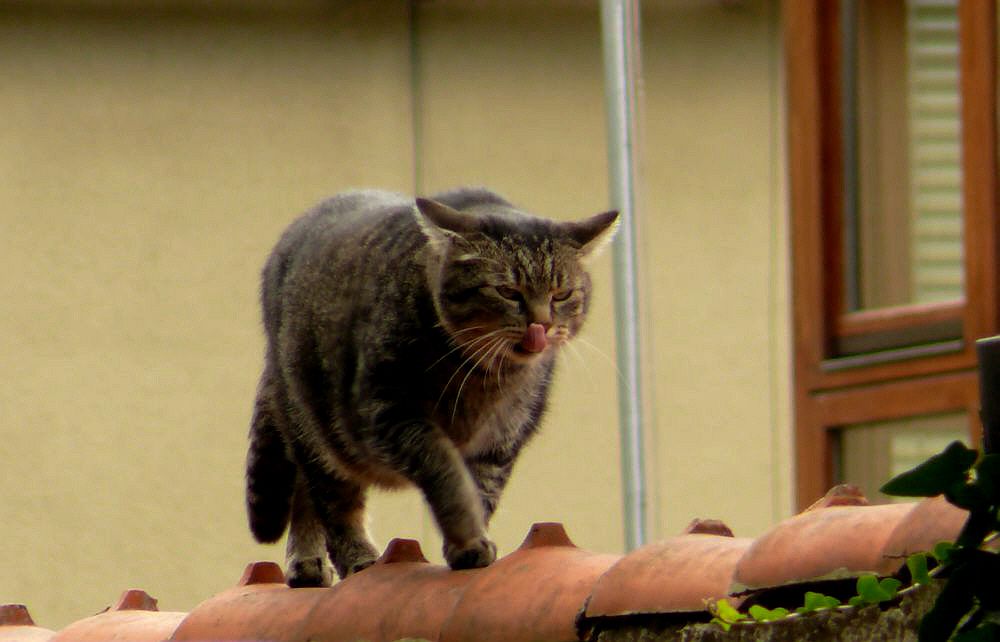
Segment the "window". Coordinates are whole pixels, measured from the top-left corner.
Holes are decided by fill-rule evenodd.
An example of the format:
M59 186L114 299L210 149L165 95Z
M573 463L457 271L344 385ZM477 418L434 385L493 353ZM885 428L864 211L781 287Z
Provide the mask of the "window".
M1000 231L997 221L997 20L995 3L976 0L785 0L782 8L786 51L792 259L797 502L805 507L836 481L893 470L893 444L934 443L940 436L965 431L971 444L980 440L974 340L1000 331L998 286Z

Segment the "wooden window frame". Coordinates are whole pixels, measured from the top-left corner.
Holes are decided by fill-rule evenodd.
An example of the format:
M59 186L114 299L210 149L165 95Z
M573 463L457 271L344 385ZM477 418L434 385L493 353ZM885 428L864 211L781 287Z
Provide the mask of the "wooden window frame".
M836 430L844 425L959 410L968 412L974 444L981 436L974 339L1000 333L1000 299L998 287L1000 268L997 179L997 9L994 0L959 0L959 12L963 226L965 294L963 301L908 306L842 314L842 178L840 128L838 2L834 0L782 0L782 15L786 65L792 287L796 504L802 509L823 494L834 481L833 460ZM932 323L962 325L962 337L952 342L838 359L833 350L839 337L878 332L892 332Z

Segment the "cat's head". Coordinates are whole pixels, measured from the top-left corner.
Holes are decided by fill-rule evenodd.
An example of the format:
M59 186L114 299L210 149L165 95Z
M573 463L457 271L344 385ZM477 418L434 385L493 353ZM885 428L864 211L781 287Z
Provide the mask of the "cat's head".
M577 334L585 319L591 295L591 281L585 265L612 237L618 222L618 212L611 211L568 223L527 215L499 202L480 203L460 211L431 199L416 199L415 216L429 242L429 285L442 325L467 356L486 369L530 363L553 354L554 350Z

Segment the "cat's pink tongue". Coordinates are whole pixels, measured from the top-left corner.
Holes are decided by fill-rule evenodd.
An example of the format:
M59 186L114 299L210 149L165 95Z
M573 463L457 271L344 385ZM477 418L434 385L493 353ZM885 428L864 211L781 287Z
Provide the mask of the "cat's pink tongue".
M541 352L546 348L547 344L546 332L544 326L538 323L533 323L529 325L520 345L525 351L536 353Z

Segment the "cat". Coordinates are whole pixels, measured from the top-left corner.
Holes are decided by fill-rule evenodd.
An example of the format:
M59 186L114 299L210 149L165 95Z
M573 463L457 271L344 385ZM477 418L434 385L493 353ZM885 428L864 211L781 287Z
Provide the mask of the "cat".
M250 529L258 542L277 542L288 527L286 582L291 586L328 586L333 578L328 558L341 578L366 568L378 557L364 525L365 491L371 485L393 488L411 484L421 489L444 540L444 558L452 569L484 567L496 558L496 548L485 532L521 448L536 431L544 411L558 348L581 330L591 297L591 281L584 263L613 236L619 214L613 210L574 222L559 222L522 213L501 196L482 188L460 188L425 199L372 190L347 192L326 200L289 225L263 268L261 294L267 348L252 417L246 475L246 500Z

